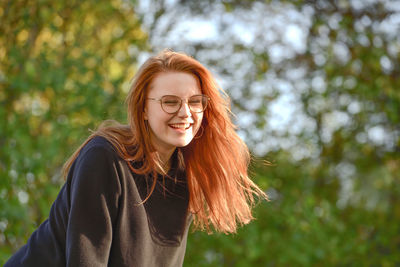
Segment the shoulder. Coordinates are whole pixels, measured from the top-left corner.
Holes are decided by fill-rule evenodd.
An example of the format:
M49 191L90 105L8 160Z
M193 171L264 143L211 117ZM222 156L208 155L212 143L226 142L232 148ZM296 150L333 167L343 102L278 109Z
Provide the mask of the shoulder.
M83 147L81 153L84 153L90 150L105 150L111 153L117 154L116 153L116 151L113 145L105 138L101 136L95 136Z
M86 143L80 151L78 156L75 160L70 169L67 178L67 182L70 183L71 187L77 189L87 188L95 191L92 185L96 185L97 190L104 190L116 187L114 191L118 191L119 183L118 172L120 159L112 144L103 137L96 136Z
M109 170L111 166L112 170L121 159L113 146L106 138L99 136L94 137L85 144L80 151L77 157L73 163L68 173L75 172L84 169L88 169L92 170L101 171Z
M77 160L84 158L93 158L97 159L101 158L103 159L108 158L106 159L112 160L110 159L116 160L119 158L115 148L114 147L106 138L100 136L96 136L90 140L82 149L79 154Z

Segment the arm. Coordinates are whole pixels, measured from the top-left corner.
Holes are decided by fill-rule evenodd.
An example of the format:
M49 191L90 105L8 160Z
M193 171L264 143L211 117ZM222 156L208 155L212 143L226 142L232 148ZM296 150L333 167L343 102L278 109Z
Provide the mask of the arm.
M116 217L118 208L118 198L121 191L116 164L116 157L112 151L100 146L96 146L81 151L81 155L77 159L68 177L70 185L69 200L69 216L66 237L66 258L67 266L107 266L112 240L113 223Z

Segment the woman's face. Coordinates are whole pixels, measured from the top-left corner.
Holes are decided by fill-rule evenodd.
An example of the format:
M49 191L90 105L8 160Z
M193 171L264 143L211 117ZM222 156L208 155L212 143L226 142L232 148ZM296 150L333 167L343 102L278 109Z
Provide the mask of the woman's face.
M150 136L152 144L158 152L163 153L174 150L177 147L182 147L189 144L199 129L203 118L203 113L193 113L189 108L187 100L190 96L198 95L202 93L197 80L194 75L182 72L167 72L158 74L151 83L145 106L145 113L144 117L148 122L150 130ZM159 101L148 99L150 98L159 99L166 95L174 95L184 100L181 107L175 114L169 114L163 110Z

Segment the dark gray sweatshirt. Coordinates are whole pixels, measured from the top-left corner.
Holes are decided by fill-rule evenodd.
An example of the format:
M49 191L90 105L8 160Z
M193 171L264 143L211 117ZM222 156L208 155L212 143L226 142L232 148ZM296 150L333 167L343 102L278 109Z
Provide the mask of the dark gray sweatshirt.
M105 266L182 266L186 247L187 234L191 219L188 209L189 195L184 171L177 170L177 152L174 153L172 167L169 173L174 179L158 176L157 185L152 195L144 204L140 204L147 195L153 181L152 177L137 175L132 172L125 161L118 156L113 147L107 140L101 137L94 137L82 150L70 169L67 179L52 207L48 219L42 223L29 239L26 245L19 249L8 261L3 267L20 266L30 266L34 267L45 266L92 266L96 267Z

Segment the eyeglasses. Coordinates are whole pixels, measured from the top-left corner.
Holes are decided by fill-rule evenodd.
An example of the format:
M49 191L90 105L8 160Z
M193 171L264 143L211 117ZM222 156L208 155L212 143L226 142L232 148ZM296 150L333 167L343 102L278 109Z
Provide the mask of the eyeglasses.
M147 99L156 101L160 102L162 109L167 113L172 114L177 113L180 109L184 100L186 100L174 95L164 95L166 96L162 96L160 99L152 98L147 98ZM193 95L187 99L187 101L190 111L197 113L201 113L202 112L206 109L208 102L210 99L208 96L204 95Z

